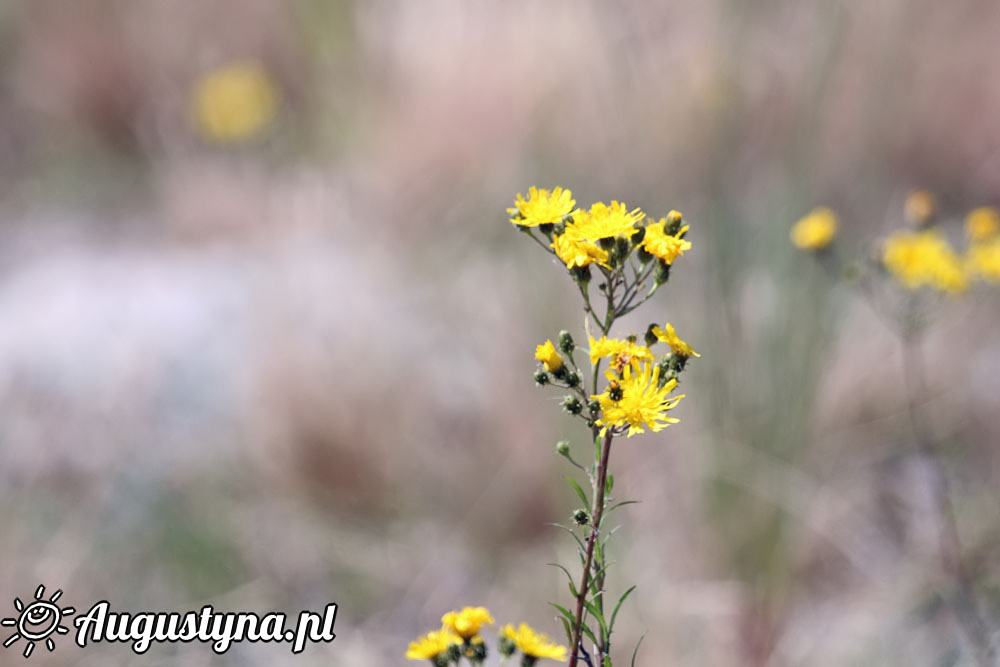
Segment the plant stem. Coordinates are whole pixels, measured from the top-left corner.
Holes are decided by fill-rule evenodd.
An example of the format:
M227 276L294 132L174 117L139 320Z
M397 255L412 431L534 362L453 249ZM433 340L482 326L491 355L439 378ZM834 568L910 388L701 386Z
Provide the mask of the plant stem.
M569 667L576 667L578 659L578 649L580 645L582 634L584 603L586 599L590 585L590 575L595 547L599 534L599 529L603 516L610 450L613 437L610 427L605 433L596 478L596 486L592 513L591 531L588 539L582 578L577 594L572 643Z
M935 453L930 434L925 425L917 404L925 392L925 376L920 347L920 336L916 333L903 336L903 353L904 379L907 391L907 410L917 452L929 465L932 500L939 520L938 540L940 564L944 575L953 581L957 600L950 605L975 654L975 663L983 667L997 664L992 657L988 629L977 607L970 576L963 563L960 538L951 499L946 471Z

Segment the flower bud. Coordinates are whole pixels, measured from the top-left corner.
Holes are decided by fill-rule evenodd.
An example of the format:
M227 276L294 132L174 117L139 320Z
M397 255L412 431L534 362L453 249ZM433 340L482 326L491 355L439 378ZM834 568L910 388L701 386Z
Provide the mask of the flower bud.
M591 271L589 265L587 266L578 267L573 267L570 272L574 280L583 285L585 285L589 283L591 279Z
M513 655L516 650L516 645L513 640L512 640L507 637L501 636L498 642L498 650L503 657L508 658Z
M644 341L648 347L653 346L659 340L653 330L659 325L652 323L648 326L644 336Z
M654 281L657 286L664 284L669 280L670 270L671 266L664 261L660 260L654 273Z
M588 512L584 509L578 509L573 512L572 518L575 523L582 526L590 522L589 516Z
M569 456L570 448L570 444L567 440L563 440L556 443L556 451L560 456L567 457Z
M575 349L575 344L572 335L566 329L559 332L558 340L559 350L565 354L571 354Z
M580 376L578 372L574 370L568 371L565 375L564 381L568 387L573 388L578 387L581 381Z
M534 379L537 385L544 386L550 383L550 378L547 372L542 370L538 370L534 375Z
M569 395L564 398L562 402L562 407L569 413L573 415L579 415L583 409L583 405L577 397Z
M666 235L674 236L678 233L682 225L683 217L679 211L671 210L666 217L664 229Z

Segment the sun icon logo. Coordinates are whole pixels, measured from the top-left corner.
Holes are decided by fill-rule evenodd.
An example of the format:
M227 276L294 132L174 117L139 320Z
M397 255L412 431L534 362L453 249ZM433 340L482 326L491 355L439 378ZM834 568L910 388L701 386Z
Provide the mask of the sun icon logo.
M70 630L61 624L63 618L76 612L73 607L60 608L56 603L63 593L58 589L48 600L44 599L44 586L40 585L35 593L33 601L26 605L18 598L14 598L14 605L19 614L17 618L10 617L2 619L0 626L16 626L14 634L7 638L3 645L6 649L23 637L27 642L23 655L27 659L34 650L36 641L45 640L45 644L50 652L54 650L55 644L51 636L54 632L65 636Z

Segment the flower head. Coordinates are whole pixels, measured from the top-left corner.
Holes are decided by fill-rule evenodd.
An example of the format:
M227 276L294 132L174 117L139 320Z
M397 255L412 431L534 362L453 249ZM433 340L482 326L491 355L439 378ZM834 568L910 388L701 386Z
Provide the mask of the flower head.
M968 239L974 243L986 240L996 235L1000 234L1000 214L995 208L986 206L977 208L968 213L965 219L965 232Z
M451 646L463 643L462 639L451 628L443 627L439 630L430 632L415 641L410 643L405 658L419 660L426 659L433 660L443 653L448 651Z
M668 222L668 218L662 218L659 222L648 225L645 229L645 234L641 246L648 253L662 260L669 265L679 256L692 247L691 243L680 237L689 229L688 225L682 226L676 235L667 234L665 228Z
M273 80L259 64L251 61L238 61L209 72L196 82L191 94L190 113L193 128L205 140L220 143L234 143L251 138L266 128L276 117L278 105L278 93Z
M652 361L655 357L648 347L637 344L629 340L608 339L604 336L597 340L590 336L590 359L592 365L596 365L599 359L611 357L611 366L620 372L625 365L637 364L641 361Z
M550 191L532 186L529 190L529 197L526 201L520 193L516 197L515 207L507 209L513 224L525 227L533 227L543 224L555 224L561 222L563 217L571 213L575 205L575 201L570 190L557 187Z
M545 343L536 347L535 358L544 364L545 370L550 373L558 371L563 365L563 359L555 347L551 340L546 340Z
M595 243L588 241L573 240L565 233L554 237L551 247L555 250L557 256L566 264L567 268L582 267L595 263L610 269L608 262L609 253Z
M646 427L655 432L661 430L671 423L677 423L679 419L667 417L666 413L676 405L684 395L668 398L669 393L678 385L676 379L671 379L660 386L659 377L660 371L659 367L647 362L636 373L632 365L625 366L621 380L612 379L608 388L603 394L591 396L591 399L599 401L602 415L595 423L603 427L602 434L610 427L628 427L628 437L643 432Z
M894 233L885 241L882 257L886 269L907 289L914 290L924 287L928 287L951 294L960 293L968 287L968 278L962 262L945 238L933 230L918 232L903 231Z
M565 234L570 240L596 242L602 239L618 237L629 238L638 231L637 225L646 215L637 208L629 212L625 204L613 200L610 205L600 202L594 203L588 211L576 211L571 222L567 224Z
M996 235L988 240L972 244L969 248L966 263L967 269L971 275L993 284L1000 283L1000 235Z
M911 192L907 197L904 203L904 214L907 221L912 225L919 227L924 225L929 222L934 215L936 208L934 196L929 191L917 189Z
M820 207L815 209L798 221L791 229L790 238L793 244L801 250L816 251L825 249L835 238L838 226L837 216L830 208Z
M521 623L516 630L510 623L502 628L501 635L504 639L510 640L525 656L536 659L546 658L564 662L567 658L567 648L554 643L548 636L537 632L525 623Z
M484 624L493 624L494 620L487 609L481 607L466 607L458 612L452 611L445 614L442 618L442 624L453 631L465 640L477 635Z
M672 324L667 323L664 330L657 326L652 328L652 332L660 342L666 343L675 354L686 357L700 357L701 355L694 351L692 347L687 343L680 339L676 333Z

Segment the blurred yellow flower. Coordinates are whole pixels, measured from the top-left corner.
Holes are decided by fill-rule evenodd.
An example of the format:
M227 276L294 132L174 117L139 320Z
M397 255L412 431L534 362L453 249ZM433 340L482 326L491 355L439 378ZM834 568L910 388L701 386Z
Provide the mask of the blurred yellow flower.
M820 207L815 209L798 221L791 229L790 236L792 243L798 248L802 250L818 251L827 247L835 238L838 226L837 216L830 208Z
M572 221L566 226L565 234L570 240L596 242L602 239L617 237L629 238L638 231L636 224L644 218L645 214L637 208L629 212L625 204L613 200L610 205L600 202L594 203L588 211L579 210L574 213Z
M992 284L1000 283L1000 235L996 235L986 241L974 243L969 247L967 259L967 267L970 274Z
M660 342L667 343L675 354L689 357L691 356L698 357L702 356L694 351L690 345L679 338L672 324L667 323L664 330L657 326L652 328L652 332Z
M591 364L596 365L599 359L611 357L611 366L620 372L624 366L641 361L651 361L656 358L648 347L640 345L628 340L609 339L604 336L597 340L589 336L590 348L589 352Z
M192 90L190 105L191 120L194 130L205 140L217 143L234 143L249 139L266 129L276 117L278 105L278 91L273 80L262 66L252 61L237 61L209 72L196 82Z
M533 227L543 224L555 224L561 222L565 216L571 213L575 205L575 201L570 190L557 187L550 191L532 186L529 190L529 197L526 201L522 194L518 193L514 207L506 209L513 224L525 227Z
M559 370L563 365L563 360L561 356L554 346L551 340L547 340L545 343L536 347L535 358L543 363L546 371L551 373Z
M524 622L516 629L510 624L503 627L500 636L513 642L518 649L526 656L537 659L547 658L559 661L567 661L567 648L554 643L548 636L535 631Z
M458 612L453 611L445 614L442 618L442 624L453 631L464 639L468 639L478 634L483 624L493 624L494 620L487 609L481 607L466 607Z
M893 234L885 241L882 259L887 270L907 289L915 290L925 286L954 295L968 288L968 277L961 260L944 237L934 230L919 232L900 231Z
M906 220L912 225L919 227L925 225L934 215L936 208L935 200L932 194L925 190L918 189L911 192L907 197L904 203L904 215Z
M993 207L978 207L969 212L965 219L965 232L968 239L973 242L978 242L983 241L1000 233L1000 213Z
M553 242L550 246L555 250L557 256L566 264L567 268L582 267L595 263L610 269L608 262L609 254L595 243L588 241L580 241L572 240L566 233L554 237Z
M641 246L648 253L662 260L669 265L679 256L692 247L690 242L680 238L689 228L688 224L683 226L676 235L670 235L665 232L665 227L668 222L668 218L662 218L661 220L646 227L644 236Z
M677 379L672 379L659 386L660 368L650 363L645 363L637 373L633 373L633 365L626 365L620 382L613 379L607 390L603 394L591 396L591 399L599 402L602 414L595 424L603 427L601 434L605 434L609 427L628 426L627 436L645 432L644 427L656 432L679 420L665 415L685 396L668 397L669 393L677 386Z
M433 660L439 655L449 650L450 646L462 643L462 638L449 628L443 627L439 630L430 632L410 644L405 655L406 659L421 660L427 659Z

